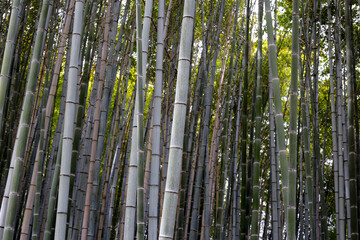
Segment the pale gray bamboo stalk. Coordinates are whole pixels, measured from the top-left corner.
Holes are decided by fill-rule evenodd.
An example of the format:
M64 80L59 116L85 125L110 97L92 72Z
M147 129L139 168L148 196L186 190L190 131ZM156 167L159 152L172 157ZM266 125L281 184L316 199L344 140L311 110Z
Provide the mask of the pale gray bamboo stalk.
M163 207L160 228L159 239L163 240L168 239L173 239L176 215L176 208L177 204L180 178L181 165L181 161L183 146L183 139L188 90L191 58L190 60L192 45L195 8L196 6L196 1L185 0L181 32L178 69L179 69L177 78L173 121L170 145L168 173L168 178L166 183Z
M139 98L137 95L138 91L136 89L135 105L134 109L132 134L131 141L131 148L128 174L129 176L127 180L128 184L126 194L125 224L124 229L124 239L134 239L135 235L135 214L140 211L137 208L137 199L138 178L139 171L138 169L139 165L138 164L139 142L139 132L138 128L140 127L138 119L139 115ZM142 63L142 52L141 45L140 41L142 36L141 31L142 31L141 22L141 2L137 1L136 10L137 36L136 34L137 42L137 48L138 58L137 67ZM143 83L142 80L142 66L140 72L137 68L137 77L142 81L137 81L136 88L140 90L138 85Z
M69 69L69 78L68 82L64 120L63 146L61 158L61 164L59 184L59 195L56 221L55 234L55 239L59 240L61 239L65 239L66 231L66 226L68 206L69 190L70 177L71 159L72 147L74 131L75 110L77 84L79 79L79 64L81 36L81 30L82 24L84 3L83 0L76 0L75 6L73 31L72 35L71 46L70 64Z
M137 165L138 163L137 172L138 172L137 176L138 180L137 185L136 216L137 224L137 233L136 237L141 240L144 239L145 232L144 211L145 198L144 197L144 136L143 126L144 112L144 91L143 70L147 66L143 66L142 47L142 10L142 4L141 0L136 0L136 26L137 58L138 59L137 64L136 97L137 101L135 103L137 106L137 110L139 110L134 113L137 115L137 143L138 141L137 150Z
M336 1L335 27L335 47L336 83L336 95L337 123L338 151L338 169L339 173L338 177L339 195L339 230L338 228L340 239L345 239L346 235L345 226L345 194L344 171L344 166L343 139L342 112L342 104L343 100L342 93L342 85L341 78L342 74L341 69L342 69L341 56L341 46L340 33L339 33L341 25L340 20L340 1Z
M91 152L91 139L93 120L94 107L96 100L96 95L98 86L100 63L100 58L97 59L93 84L89 99L88 107L86 111L86 116L85 125L82 124L85 112L87 97L87 91L86 91L92 69L93 61L90 60L95 57L97 42L98 44L98 52L101 52L101 48L102 44L95 40L100 38L99 24L95 29L95 20L97 9L97 0L92 0L90 6L88 1L85 7L85 10L89 9L91 16L89 20L91 24L86 28L91 33L81 38L85 41L87 38L87 47L83 50L84 60L83 74L81 84L79 87L79 98L80 96L77 112L77 116L75 121L74 142L73 147L72 160L77 162L72 164L72 173L75 174L75 179L70 178L70 184L72 193L70 211L75 213L69 216L68 238L73 238L77 237L82 224L81 220L83 215L85 191L88 171L88 164Z
M118 226L117 231L117 239L124 239L123 237L125 234L124 228L126 216L126 195L129 181L128 178L129 166L128 162L130 153L129 153L131 148L130 145L131 141L128 141L127 144L125 159L122 182L120 205L120 209ZM129 116L130 120L130 127L128 137L132 136L132 135L133 127L132 129L134 117L133 118L135 106L134 108L133 106L132 114Z
M203 46L202 51L202 55L199 64L198 73L194 92L193 101L191 109L187 109L188 113L190 110L189 123L189 127L185 126L184 147L184 156L182 160L183 164L181 176L181 184L180 201L179 212L177 222L177 238L184 237L186 240L187 236L188 223L190 216L191 205L189 202L185 212L186 196L186 190L188 193L188 201L191 201L192 190L187 190L187 188L192 189L192 182L187 179L188 177L192 178L195 172L193 167L191 165L191 159L194 159L195 164L197 157L192 157L195 148L196 130L198 124L199 110L199 106L202 98L202 94L205 83L207 79L206 61L206 57L207 45L205 39L205 34L203 34L202 40ZM201 2L202 10L202 31L205 32L204 27L204 11L203 5ZM186 214L186 221L183 220ZM192 168L188 174L190 166Z
M143 86L144 88L147 83L146 83L148 55L149 37L151 28L152 14L152 10L153 0L146 0L145 2L144 15L142 30L142 56L143 76Z
M150 186L149 209L149 235L148 239L153 240L157 239L158 233L158 211L159 193L160 171L160 143L161 121L161 106L162 92L163 70L163 59L164 43L163 39L164 23L164 12L165 4L164 0L159 0L158 9L157 43L156 68L155 84L153 100L153 133L152 148L151 167Z

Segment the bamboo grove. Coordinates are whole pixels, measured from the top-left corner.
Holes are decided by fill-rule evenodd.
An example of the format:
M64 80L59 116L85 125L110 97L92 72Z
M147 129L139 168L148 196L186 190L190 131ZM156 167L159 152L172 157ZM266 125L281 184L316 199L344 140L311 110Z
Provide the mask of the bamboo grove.
M83 239L184 239L189 240L234 239L321 239L356 240L360 238L360 138L358 106L360 93L358 86L360 71L360 2L348 0L157 0L40 0L1 0L0 8L0 239Z

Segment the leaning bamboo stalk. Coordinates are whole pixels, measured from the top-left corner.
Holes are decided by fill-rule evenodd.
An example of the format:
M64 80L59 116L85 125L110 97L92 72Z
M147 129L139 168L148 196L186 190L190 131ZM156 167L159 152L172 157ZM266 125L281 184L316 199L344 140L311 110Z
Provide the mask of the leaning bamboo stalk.
M38 28L34 46L32 59L26 87L26 92L23 104L17 136L15 143L14 151L12 156L12 160L15 164L11 181L11 188L9 196L9 204L6 213L5 228L3 238L6 239L12 239L13 237L16 219L16 215L19 199L20 180L23 170L24 156L26 148L26 142L28 137L31 114L34 104L34 97L36 89L36 83L38 79L41 61L41 57L45 41L43 40L46 36L46 27L49 19L47 16L49 12L49 1L45 0L42 5Z
M45 145L45 130L44 132L45 124L45 111L41 111L41 126L40 133L39 154L39 158L38 167L36 170L36 189L34 202L33 217L33 218L32 238L37 239L40 232L39 233L40 228L39 225L40 199L42 185L43 177L43 170L45 163L45 150L46 152Z
M159 239L165 240L166 239L173 239L176 215L176 208L178 197L179 185L181 166L181 160L183 145L183 139L185 120L187 101L188 88L190 69L192 41L193 37L194 15L195 13L196 1L185 0L180 43L179 60L178 67L179 71L177 77L176 90L174 108L174 113L172 129L168 167L168 178L166 183L161 223L160 228Z
M118 14L120 6L120 1L115 1L111 7L111 19L109 23L109 37L108 35L109 49L108 58L109 58L106 69L106 75L105 77L106 81L104 85L100 114L100 119L98 137L94 167L93 183L92 184L91 197L89 218L87 238L93 238L96 236L96 232L98 220L97 209L99 209L100 201L98 201L99 185L100 167L103 154L103 151L106 133L107 123L108 116L111 111L109 108L110 103L112 94L112 90L114 85L114 79L112 76L112 70L114 67L114 52L115 44L114 44L116 35L117 23Z
M225 2L221 1L219 8L218 21L216 31L216 35L213 39L211 48L215 48L213 58L211 64L211 74L209 82L206 89L206 93L204 97L204 104L205 108L202 126L203 130L202 130L200 147L199 156L199 161L197 169L194 196L193 210L192 210L190 230L190 240L196 239L199 229L198 218L200 210L200 197L204 173L204 167L206 175L206 170L211 170L208 168L210 159L207 155L207 147L210 131L211 110L213 97L215 77L216 64L219 52L219 42L221 25L224 12L224 8ZM206 64L204 67L205 80L208 78L207 73L208 75ZM209 185L209 181L206 181L207 183L206 191L210 192L211 189ZM207 57L204 54L204 65ZM204 38L202 42L205 42ZM215 138L217 135L215 133ZM209 204L206 205L209 207Z
M12 4L11 12L8 31L6 41L2 63L1 67L0 80L0 132L2 132L2 126L4 115L4 109L6 98L6 94L10 78L11 68L12 64L12 60L15 48L18 31L16 28L19 28L18 20L19 21L18 15L20 6L20 0L14 0Z
M77 85L79 78L79 59L80 55L81 33L84 3L82 0L76 0L75 6L73 30L71 44L71 50L69 70L69 76L66 99L66 106L64 118L64 129L62 141L63 141L63 149L62 149L60 174L59 185L59 192L57 214L55 232L55 239L65 239L68 206L69 188L70 179L71 157L74 132L74 123L76 107L76 95Z
M44 235L44 240L50 240L52 235L52 229L54 222L54 213L56 204L57 194L57 188L59 180L60 168L61 162L62 142L61 140L60 143L57 155L55 168L54 173L52 179L51 188L49 196L49 200L47 212L45 228ZM62 135L61 138L62 140Z
M89 216L90 210L91 192L93 183L94 169L98 139L98 136L100 124L101 105L102 99L103 87L105 79L106 62L107 54L108 35L109 29L111 7L111 1L109 0L108 2L105 19L104 32L102 47L100 67L100 71L97 91L97 95L95 105L94 119L94 123L92 135L91 150L89 169L86 192L85 201L82 229L81 234L81 239L86 239L87 237Z
M19 1L14 1L12 7L13 8L11 12L15 14L11 14L9 24L9 29L12 29L8 34L5 44L4 52L0 76L0 85L1 87L0 98L2 98L1 108L0 127L0 148L3 148L2 143L3 139L3 134L5 129L2 127L3 115L5 110L6 98L6 90L10 76L11 65L8 59L10 59L13 57L14 53L15 41L17 35L20 30L19 27L21 17L19 16L23 15L24 7L24 0ZM6 214L8 206L9 197L11 185L11 181L15 162L11 161L12 149L8 148L7 159L10 159L10 166L5 168L7 173L3 178L4 187L5 187L2 197L1 207L0 212L0 238L2 238L5 224ZM26 55L26 62L28 61L30 49ZM18 93L16 90L10 92L16 92L12 95L17 97ZM24 34L21 34L20 40L22 40ZM10 133L15 131L12 127ZM18 56L18 49L15 53ZM17 102L15 97L13 97L14 101ZM14 141L10 140L9 145ZM20 75L20 71L16 75ZM11 138L14 138L13 133ZM12 83L15 82L13 78ZM14 111L11 113L15 114ZM7 177L5 182L6 175Z

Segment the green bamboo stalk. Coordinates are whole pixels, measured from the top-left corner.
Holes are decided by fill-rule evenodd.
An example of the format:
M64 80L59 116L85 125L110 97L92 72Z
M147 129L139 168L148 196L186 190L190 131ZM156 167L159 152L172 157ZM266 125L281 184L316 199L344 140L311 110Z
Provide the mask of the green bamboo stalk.
M338 154L338 178L337 180L339 188L338 200L339 204L337 205L339 206L338 210L339 214L338 229L340 240L346 239L345 220L345 208L344 210L345 202L345 195L344 170L344 161L343 138L343 128L342 117L343 113L342 104L343 100L342 91L342 64L340 31L341 27L340 14L340 1L336 1L335 28L335 55L336 77L336 92L337 126L337 132Z
M263 1L259 0L258 5L258 36L257 59L257 73L256 92L255 113L256 117L255 130L254 158L253 169L253 197L252 208L251 231L251 240L257 240L259 237L259 228L258 230L259 222L259 204L260 174L260 159L261 137L261 111L262 89L262 29L263 7Z
M338 152L337 133L336 114L335 101L334 78L333 53L332 50L331 25L331 17L332 17L330 5L330 0L328 0L328 12L327 10L328 16L328 33L327 37L328 43L329 68L330 72L330 90L331 112L331 118L332 138L333 160L334 178L335 206L336 224L336 228L339 229L339 180L338 182L339 176L339 171ZM336 231L337 238L340 239L339 232L340 231Z
M0 149L4 149L4 157L6 157L7 161L1 160L1 162L5 164L5 169L4 174L2 179L3 187L5 187L2 195L2 199L0 213L0 236L2 238L5 224L6 213L8 205L11 182L15 162L11 160L13 149L13 140L16 136L15 137L13 133L16 131L15 126L15 120L19 116L16 116L17 109L13 109L9 114L9 119L11 124L8 125L8 129L11 129L7 133L9 137L6 145L3 145L4 141L4 136L6 131L5 126L0 125ZM14 84L19 83L22 77L18 77L21 75L20 72L27 72L19 70L15 73L13 73L13 81L11 81L10 89L7 90L10 94L11 101L14 106L19 107L21 99L18 98L19 94L18 93L19 89L22 84ZM16 39L19 31L23 30L23 27L19 28L20 21L23 15L24 7L24 0L20 0L20 2L16 4L18 6L14 8L14 11L18 13L14 15L16 15L17 21L15 18L16 24L10 32L15 32L8 36L13 35L10 40L12 39ZM15 54L11 52L10 60L13 56L16 60L11 68L19 68L21 67L16 67L22 63L27 63L28 61L30 50L27 51L23 61L20 61L19 57L19 53L23 47L16 48ZM0 55L3 56L2 63L5 69L6 69L5 57L6 49L10 55L10 51L13 46L10 46L16 42L10 41L4 41L3 44L5 53ZM7 96L4 96L4 103L2 115L6 115L7 105L11 104L5 100ZM21 41L24 39L24 30L18 40ZM1 81L0 86L4 83L9 80L4 81L0 80ZM24 69L26 70L27 64L22 64L25 65ZM6 78L10 78L12 76L6 76ZM0 91L3 91L3 86L2 86ZM2 119L0 119L1 125L2 123ZM9 24L11 21L11 15L10 19ZM0 79L2 76L0 73ZM9 166L9 161L10 163L10 169ZM13 2L14 5L16 1ZM9 69L11 66L9 64ZM4 125L5 123L5 119L4 120ZM4 116L2 118L6 118Z
M351 220L351 239L355 240L359 239L358 224L357 194L356 169L360 165L356 166L355 139L354 112L354 102L356 101L355 84L355 75L353 59L354 58L352 41L353 41L351 9L352 5L351 1L347 0L345 2L345 29L346 51L347 84L348 102L347 101L348 106L348 130L347 128L348 133L349 165L349 174L350 196L350 204L351 212L350 216Z
M278 207L280 200L280 196L278 186L278 159L275 153L275 140L276 142L275 133L275 123L273 107L273 101L272 82L270 76L269 81L269 130L270 134L269 138L270 144L269 150L270 154L270 170L271 192L271 196L272 226L272 230L273 228L272 235L273 239L279 239L279 236L281 236L281 216L280 211ZM270 70L268 74L271 74Z
M144 217L144 203L145 205L144 196L144 137L143 129L144 109L143 75L142 46L142 5L141 0L136 0L136 19L137 56L137 70L136 93L136 98L137 112L134 113L137 115L137 139L138 143L137 148L138 175L137 194L137 202L136 206L137 214L137 239L144 239L145 228Z
M11 187L8 207L6 213L5 227L3 239L13 239L19 196L20 182L23 170L24 158L25 151L32 111L33 110L35 93L39 74L42 53L46 35L46 28L48 17L49 0L45 0L42 5L41 11L32 57L26 88L26 92L23 104L17 136L13 153L12 158L15 164L11 181Z
M247 181L247 173L246 169L247 157L247 150L248 128L248 100L249 66L249 38L250 10L250 0L246 0L246 21L245 36L244 59L243 87L242 100L242 112L241 121L242 125L241 152L241 187L240 185L241 197L240 203L241 209L241 225L240 240L246 240L248 233L248 220L246 210L249 204L246 200L246 196L248 195L246 191Z
M56 205L57 195L57 189L59 181L60 168L61 162L62 144L63 140L60 140L60 143L57 155L55 168L54 173L52 178L51 189L50 191L47 212L45 227L44 236L44 240L50 240L52 236L52 228L54 224L54 214ZM62 135L61 138L59 139L62 139Z
M173 122L171 134L168 171L162 213L162 218L160 228L159 239L163 240L168 239L173 239L176 215L176 208L177 204L180 178L181 164L181 160L183 149L183 139L187 101L187 99L191 58L190 60L192 46L194 19L196 1L185 0L181 32L179 56L178 70L174 108Z
M38 167L36 170L36 190L34 202L33 217L32 239L34 240L38 239L39 227L39 221L40 201L40 197L42 185L43 177L43 172L45 156L45 107L41 113L41 128L40 132L39 153L39 160Z
M21 235L20 239L27 239L28 237L30 225L30 220L33 214L33 228L32 235L38 232L37 226L38 222L39 209L40 203L39 204L40 198L36 195L40 194L41 188L42 178L42 174L44 163L45 153L44 155L45 149L46 134L48 131L49 123L49 119L46 118L47 114L50 116L52 113L46 113L46 104L51 105L49 109L51 110L52 105L53 101L48 95L48 83L45 83L41 105L42 109L39 114L39 119L41 127L40 132L40 138L38 147L36 151L35 164L33 171L30 185L28 191L26 206L23 219L21 231ZM52 11L53 1L50 1L50 5L48 9L48 17L50 17ZM46 52L45 56L46 60L45 65L51 60L51 56L47 56L49 52ZM57 86L52 85L53 89ZM41 177L41 181L37 178ZM49 44L46 48L49 49ZM34 213L32 213L34 209ZM47 75L48 77L48 70Z
M281 172L282 180L282 189L284 200L284 208L287 209L288 201L288 167L287 152L285 142L285 136L283 116L282 110L281 95L279 80L278 72L277 59L276 47L275 47L272 21L270 4L270 0L265 0L266 17L268 38L269 58L270 67L271 71L272 84L272 88L274 96L275 114L275 119L276 129L279 151L280 168Z
M4 115L4 108L6 100L6 95L10 77L12 62L16 41L19 26L18 22L19 20L18 16L20 4L20 0L13 0L12 5L11 14L9 24L4 53L2 60L1 70L0 75L0 132L3 131L2 127Z
M297 161L297 111L298 105L297 103L298 80L299 54L299 0L293 0L292 29L292 48L291 69L290 104L290 117L289 136L290 140L289 145L289 187L288 198L289 200L287 210L287 235L290 240L296 240L296 208L297 200L296 196L297 192L297 181L296 177Z

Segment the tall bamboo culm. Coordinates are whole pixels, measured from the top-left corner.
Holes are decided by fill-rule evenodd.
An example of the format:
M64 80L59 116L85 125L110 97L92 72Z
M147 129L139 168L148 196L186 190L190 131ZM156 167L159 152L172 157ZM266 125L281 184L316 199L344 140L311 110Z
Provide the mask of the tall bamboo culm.
M158 218L159 187L160 177L160 148L161 116L162 83L163 79L163 59L164 45L163 34L165 9L165 4L164 0L159 0L158 5L158 10L157 43L156 68L155 83L153 102L153 125L151 167L150 185L149 208L149 240L156 240L158 235L158 231L159 227Z
M48 16L49 0L45 0L42 4L39 22L33 50L29 73L26 86L26 93L23 101L20 122L16 137L15 145L11 161L14 161L14 168L12 177L9 173L8 179L11 176L11 185L9 197L9 201L6 213L5 228L3 238L4 240L13 239L17 209L19 201L19 192L21 181L21 177L23 173L23 169L26 145L28 137L30 121L31 121L31 114L33 110L37 83L39 76L41 62L42 52L43 51L46 34L47 21L49 20Z
M296 213L297 191L297 180L296 176L297 166L297 127L298 95L297 93L298 89L299 47L299 0L293 0L292 29L292 40L291 75L290 98L290 115L289 138L290 141L289 146L289 182L288 201L289 199L287 210L287 233L290 240L296 240Z
M62 141L61 166L60 165L59 187L55 231L55 240L65 239L68 207L70 180L71 163L73 143L76 106L76 92L79 79L79 67L81 39L81 33L83 21L84 0L76 0L75 4L73 29L71 43L71 48L68 78L68 82L66 98L66 105L64 117L64 129Z
M138 178L137 187L137 202L136 206L137 228L137 239L144 239L145 228L144 215L144 206L145 202L144 193L144 143L144 128L143 124L144 114L144 107L143 70L142 45L142 4L141 0L136 0L136 26L137 60L137 69L136 92L136 97L137 101L135 103L137 107L137 111L135 113L137 116L137 142L138 140L137 149Z
M253 194L251 228L251 240L257 240L259 237L259 203L260 195L259 197L260 181L260 159L261 137L261 111L262 89L262 29L263 7L263 0L259 0L258 5L258 38L257 61L257 72L256 91L255 114L255 136L254 151L253 174Z
M184 130L188 91L191 58L191 52L193 36L194 17L196 5L196 0L185 0L184 5L184 9L181 32L179 55L178 70L179 70L177 78L172 129L171 131L170 148L168 167L168 176L165 188L165 191L159 237L160 240L173 239L174 235L174 230L179 187L180 182L181 162L183 147L183 140Z
M288 167L287 152L285 142L285 136L283 116L282 110L281 95L279 79L278 72L277 59L276 46L274 42L274 38L273 27L270 4L270 0L265 0L266 17L266 21L268 37L269 60L272 82L272 88L274 97L275 117L275 121L277 137L278 148L279 150L278 154L280 163L281 176L282 184L282 190L284 201L284 208L287 209L288 201L288 174ZM287 214L285 218L287 219Z

